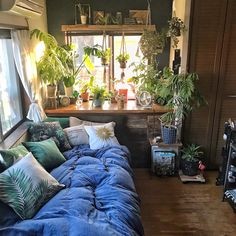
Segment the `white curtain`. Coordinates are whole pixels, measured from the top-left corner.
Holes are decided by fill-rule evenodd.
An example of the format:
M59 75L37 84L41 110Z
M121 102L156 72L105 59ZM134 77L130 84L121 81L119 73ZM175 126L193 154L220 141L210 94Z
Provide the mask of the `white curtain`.
M27 116L28 119L37 122L41 121L45 119L46 115L43 110L39 103L40 95L40 85L39 81L37 77L37 73L35 57L31 44L30 36L30 32L27 30L11 30L11 36L13 44L13 50L16 67L24 88L31 102Z

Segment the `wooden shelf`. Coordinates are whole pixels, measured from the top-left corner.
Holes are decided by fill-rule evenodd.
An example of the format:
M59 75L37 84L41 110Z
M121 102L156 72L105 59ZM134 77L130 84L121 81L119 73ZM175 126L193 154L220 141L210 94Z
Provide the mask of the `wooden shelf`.
M70 115L71 116L75 116L79 114L102 114L100 115L109 114L162 114L169 111L164 107L160 105L158 110L147 109L140 107L142 106L137 106L135 101L129 100L127 104L126 102L125 105L124 109L118 109L117 104L118 103L110 104L106 101L105 102L103 106L104 107L96 108L92 106L92 101L82 103L80 107L78 107L75 105L70 105L66 107L60 107L56 109L46 109L45 111L48 116L66 116Z
M120 33L142 33L144 29L148 29L153 31L157 28L156 27L155 25L147 25L149 26L143 25L84 25L78 24L76 25L63 25L61 26L61 30L64 32L68 32L87 33L103 33L104 31L107 33L119 34Z

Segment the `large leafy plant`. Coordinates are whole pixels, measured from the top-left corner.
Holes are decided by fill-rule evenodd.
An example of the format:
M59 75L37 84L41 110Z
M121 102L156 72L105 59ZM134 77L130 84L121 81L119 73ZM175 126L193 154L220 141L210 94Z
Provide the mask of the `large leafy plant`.
M188 161L197 162L202 158L203 153L200 149L201 147L195 144L190 144L186 146L181 150L182 155L181 158Z
M34 37L38 39L39 40L44 42L45 48L43 56L41 57L37 63L37 70L40 77L43 81L44 83L52 85L56 85L62 78L65 74L65 62L68 56L68 54L67 50L60 46L58 44L55 38L51 35L47 33L43 32L38 29L35 29L31 31L31 38Z
M185 118L187 114L191 112L194 107L199 107L200 105L207 104L203 96L202 96L197 88L196 83L199 79L198 75L195 73L183 73L175 75L171 69L166 66L163 71L162 75L158 82L157 88L157 92L161 98L167 100L166 107L170 109L170 112L163 114L160 118L163 124L168 125L177 125L181 124L183 119Z

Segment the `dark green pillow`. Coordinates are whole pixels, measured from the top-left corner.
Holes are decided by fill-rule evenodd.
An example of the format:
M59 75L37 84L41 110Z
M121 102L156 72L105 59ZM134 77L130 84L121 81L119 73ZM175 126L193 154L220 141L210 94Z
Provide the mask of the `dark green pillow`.
M0 168L3 168L0 171L1 172L13 165L15 162L19 157L23 157L27 154L29 153L27 149L22 145L19 145L15 147L10 149L4 150L0 150L0 153L3 159L1 160L0 158Z
M46 140L38 142L23 142L23 145L28 149L43 167L47 170L52 170L52 169L57 167L62 164L66 160L60 151L55 143L52 139L47 139L49 140Z
M25 157L21 159L2 173L0 175L0 200L11 207L22 219L28 219L32 218L43 205L50 199L60 190L65 186L60 184L57 180L48 173L44 169L35 159L32 154L33 153L28 153Z
M69 127L69 120L68 116L67 118L62 117L64 118L56 117L48 117L43 121L46 122L59 122L61 126L63 129Z
M66 135L59 123L60 122L40 122L36 123L33 122L29 123L29 128L28 130L30 134L30 141L36 142L52 138L61 151L65 151L71 148Z

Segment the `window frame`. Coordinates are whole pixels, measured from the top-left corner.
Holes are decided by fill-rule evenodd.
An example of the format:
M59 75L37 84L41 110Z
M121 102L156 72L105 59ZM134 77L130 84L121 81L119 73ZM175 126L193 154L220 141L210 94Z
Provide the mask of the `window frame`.
M21 119L4 134L3 133L1 117L0 115L0 143L1 143L22 124L25 120L25 105L23 102L24 91L16 66L15 62L14 60L14 65L16 73L16 78L18 88L17 89L19 93L19 98L18 96L21 112ZM10 32L10 30L8 29L0 29L0 39L11 39Z

